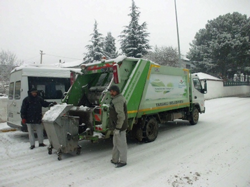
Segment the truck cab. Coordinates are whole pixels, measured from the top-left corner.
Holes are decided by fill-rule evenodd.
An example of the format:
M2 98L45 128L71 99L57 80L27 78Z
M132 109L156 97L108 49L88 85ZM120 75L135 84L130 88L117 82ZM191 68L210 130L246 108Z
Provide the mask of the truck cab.
M197 107L198 107L200 113L205 113L205 107L204 94L206 94L207 90L206 82L205 81L204 88L203 87L199 78L197 74L193 73L195 74L191 74L191 76L192 82L191 80L192 87L191 85L192 91L191 90L192 94L192 101L196 106Z

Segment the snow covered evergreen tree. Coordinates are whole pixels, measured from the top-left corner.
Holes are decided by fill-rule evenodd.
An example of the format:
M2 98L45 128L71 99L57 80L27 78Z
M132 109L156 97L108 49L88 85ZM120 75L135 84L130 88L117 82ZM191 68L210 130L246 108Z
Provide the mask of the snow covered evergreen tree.
M178 53L176 47L175 49L172 47L160 47L155 46L154 51L150 51L147 55L144 56L144 58L151 60L161 65L165 65L175 67L179 66L178 65Z
M108 32L107 36L105 38L104 45L104 49L103 49L105 54L106 54L107 59L112 59L117 57L118 55L117 50L116 52L115 39L112 35L111 32Z
M132 0L131 13L128 15L132 18L128 26L125 26L125 29L121 32L123 33L119 36L121 39L121 49L124 54L129 57L135 57L140 58L148 53L148 50L151 48L149 44L149 40L147 38L150 34L146 32L147 26L146 22L145 22L141 25L139 25L138 20L139 22L140 11L139 13L138 8L135 4L134 0Z
M215 75L222 74L222 76L227 76L229 72L234 73L239 68L243 69L245 67L250 65L250 18L237 12L220 16L213 20L208 21L204 29L200 29L196 34L191 46L190 50L187 56L196 66L196 71L201 71Z
M103 49L103 39L102 34L98 32L97 25L97 21L95 21L94 28L94 32L90 35L92 36L90 41L91 43L91 44L86 46L86 47L88 50L88 51L85 55L84 59L85 63L92 63L92 62L101 60L102 57L105 56Z

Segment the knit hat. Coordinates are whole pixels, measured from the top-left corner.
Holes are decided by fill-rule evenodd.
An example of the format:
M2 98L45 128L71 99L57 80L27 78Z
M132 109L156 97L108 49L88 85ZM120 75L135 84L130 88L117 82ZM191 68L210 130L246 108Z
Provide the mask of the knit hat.
M38 92L36 88L31 88L29 92L31 93L32 92Z
M107 90L111 91L112 90L117 92L118 95L120 92L120 90L118 86L114 85L113 85Z

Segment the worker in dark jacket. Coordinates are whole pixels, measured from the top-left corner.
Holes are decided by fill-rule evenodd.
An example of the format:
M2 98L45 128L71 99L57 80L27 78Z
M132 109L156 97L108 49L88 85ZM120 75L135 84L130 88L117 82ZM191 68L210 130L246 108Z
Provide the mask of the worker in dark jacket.
M126 165L127 165L127 147L126 132L128 124L127 113L127 107L125 98L120 94L120 90L118 86L114 85L112 85L109 89L112 98L109 109L109 113L110 127L112 131L113 129L113 146L111 163L116 164L116 167L122 167Z
M43 125L41 124L42 120L42 107L48 107L48 106L56 104L56 102L51 102L43 101L45 100L41 97L36 94L38 91L34 88L33 88L28 92L28 96L23 100L20 113L21 113L22 123L27 125L28 131L29 133L30 149L34 149L35 147L35 143L34 130L36 130L37 135L39 143L39 147L43 147L46 146L43 142L44 137L43 136Z

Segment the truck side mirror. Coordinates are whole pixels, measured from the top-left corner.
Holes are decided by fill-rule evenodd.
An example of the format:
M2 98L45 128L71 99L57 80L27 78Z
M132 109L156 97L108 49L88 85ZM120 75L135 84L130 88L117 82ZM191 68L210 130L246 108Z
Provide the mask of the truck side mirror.
M204 95L205 94L207 93L207 82L208 81L204 80L204 89L202 90Z

